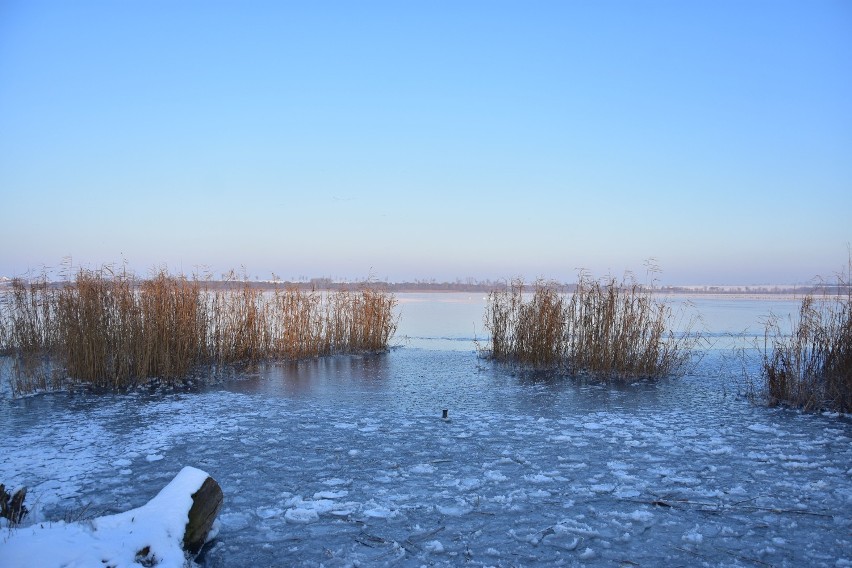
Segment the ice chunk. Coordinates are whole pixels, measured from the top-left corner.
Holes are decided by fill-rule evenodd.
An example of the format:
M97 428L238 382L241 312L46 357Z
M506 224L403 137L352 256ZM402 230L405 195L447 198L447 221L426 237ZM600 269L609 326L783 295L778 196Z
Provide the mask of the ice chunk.
M444 515L454 517L459 517L467 514L472 511L472 507L466 502L462 500L459 500L452 504L440 505L436 507L439 512Z
M757 433L772 434L780 435L778 428L768 426L763 424L752 424L747 427L747 429Z
M418 474L431 474L435 472L435 467L430 464L418 464L414 466L410 469L411 473Z
M230 512L228 513L224 513L220 515L219 520L223 527L231 531L238 531L251 525L252 521L248 514L242 513Z
M524 480L534 483L548 483L554 481L550 476L544 475L540 473L535 473L537 474L524 475Z
M348 491L344 490L339 491L321 491L314 494L313 497L315 499L335 499L344 497L348 495Z
M311 508L291 508L286 511L284 517L288 522L304 524L314 522L319 519L319 515L317 511Z
M376 504L371 502L372 504L371 506L363 511L364 516L371 518L379 518L383 519L390 518L396 515L396 511L392 510L387 507Z
M328 499L321 499L313 501L305 501L303 504L304 508L309 508L315 510L319 514L325 514L338 507L338 503L332 500Z
M509 478L497 471L489 470L484 473L484 477L488 480L498 482L505 481Z
M642 523L648 523L652 521L654 516L651 512L637 510L627 515L630 520Z
M262 519L268 519L279 516L284 512L281 508L265 507L261 507L256 510L256 515Z
M703 535L698 531L696 527L682 536L682 540L691 544L701 544L703 541Z

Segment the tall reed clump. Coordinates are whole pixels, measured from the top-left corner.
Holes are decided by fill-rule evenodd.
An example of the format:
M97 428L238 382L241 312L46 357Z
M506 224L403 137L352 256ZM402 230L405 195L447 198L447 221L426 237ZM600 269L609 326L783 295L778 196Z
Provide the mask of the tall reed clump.
M161 270L152 278L142 281L137 292L138 318L137 328L140 335L136 343L136 368L133 374L135 378L160 377L172 379L186 376L195 365L205 361L208 357L207 334L208 319L207 296L199 280L171 276ZM132 320L126 323L131 331L134 327ZM133 298L128 296L126 300L129 305ZM125 339L133 336L125 334Z
M314 290L303 290L292 285L282 289L276 288L271 303L271 312L277 316L270 319L270 330L273 336L272 349L276 356L288 359L295 359L331 353L331 347L327 339L326 324L322 294Z
M581 273L576 289L571 294L561 293L559 284L540 280L533 284L531 297L524 299L525 286L522 280L513 280L505 290L493 291L489 294L484 324L491 334L490 350L485 353L498 361L510 362L534 369L555 370L573 375L586 373L614 378L641 377L658 377L677 373L681 371L699 337L688 324L686 331L676 334L670 330L674 315L670 306L653 298L651 291L629 278L618 281L613 278L601 281Z
M838 276L838 285L834 293L827 292L821 297L805 296L800 305L798 319L794 322L792 334L784 334L778 317L773 316L766 322L762 372L762 377L770 405L789 405L811 411L827 409L845 413L852 412L852 279L852 259L846 274Z
M209 293L210 307L207 311L209 319L208 332L208 347L212 362L222 365L246 362L256 362L271 355L272 336L271 323L268 317L270 307L260 288L255 287L244 277L241 282L232 270L226 277L228 287Z
M53 308L56 297L56 290L50 286L44 275L28 283L20 279L12 279L11 292L6 298L6 307L9 311L6 318L7 338L9 346L14 346L16 352L26 356L48 354L52 352L56 343L55 312Z
M364 287L357 290L338 290L331 292L326 299L325 314L328 349L332 352L367 352L385 349L391 336L395 333L397 322L393 315L393 309L396 303L395 298L376 288Z
M564 353L565 320L567 307L556 283L539 280L534 283L532 299L524 301L525 285L521 279L512 280L506 289L489 293L484 324L491 334L490 356L497 360L515 362L521 365L539 369L557 368L563 361Z
M55 386L55 378L50 360L51 356L55 354L59 343L56 315L57 289L50 285L45 274L28 282L17 278L12 280L10 287L0 294L0 327L2 331L0 335L2 353L10 354L13 359L13 389L20 390L26 385L31 385L35 388L46 389ZM28 377L22 384L19 377Z
M0 345L15 359L14 390L20 392L55 387L58 375L103 388L124 388L155 377L170 382L183 379L200 366L238 364L278 358L298 358L343 353L385 350L396 327L394 295L368 285L354 291L340 290L325 293L293 287L265 290L231 272L223 284L159 272L139 282L132 275L115 273L106 268L98 271L82 270L62 285L49 285L46 280L29 284L16 280L0 300ZM45 379L44 369L51 370L51 382Z
M206 354L204 300L199 282L161 272L137 284L130 274L114 274L107 270L95 271L80 270L74 281L65 283L58 294L56 311L59 359L68 375L76 379L101 387L123 387L152 376L170 380L184 377L193 366L204 360Z

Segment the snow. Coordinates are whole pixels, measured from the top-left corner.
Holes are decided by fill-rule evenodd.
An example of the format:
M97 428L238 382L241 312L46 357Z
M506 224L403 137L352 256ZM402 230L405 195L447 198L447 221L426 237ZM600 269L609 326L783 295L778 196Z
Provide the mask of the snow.
M182 546L184 532L192 502L192 496L201 486L209 474L192 467L184 467L175 478L144 506L121 513L97 518L87 523L68 523L64 522L42 523L9 531L0 545L0 557L6 567L25 566L81 568L96 566L113 566L117 568L136 565L146 562L165 568L186 566L188 560Z

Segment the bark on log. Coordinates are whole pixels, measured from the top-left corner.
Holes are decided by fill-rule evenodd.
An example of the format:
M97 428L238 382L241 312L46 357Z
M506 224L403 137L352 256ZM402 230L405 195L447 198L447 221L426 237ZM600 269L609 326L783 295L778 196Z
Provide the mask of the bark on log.
M197 555L205 543L208 535L219 512L223 501L223 493L218 483L211 477L207 477L200 488L192 496L193 503L190 509L184 535L183 548L193 555Z

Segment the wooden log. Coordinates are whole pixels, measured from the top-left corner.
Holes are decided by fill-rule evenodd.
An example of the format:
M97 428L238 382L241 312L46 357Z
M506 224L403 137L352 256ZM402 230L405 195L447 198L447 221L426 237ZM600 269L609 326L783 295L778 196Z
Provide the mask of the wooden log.
M215 520L221 508L223 500L223 493L218 483L211 477L207 477L199 489L192 496L193 503L189 512L183 540L183 548L193 555L197 555L205 543Z

